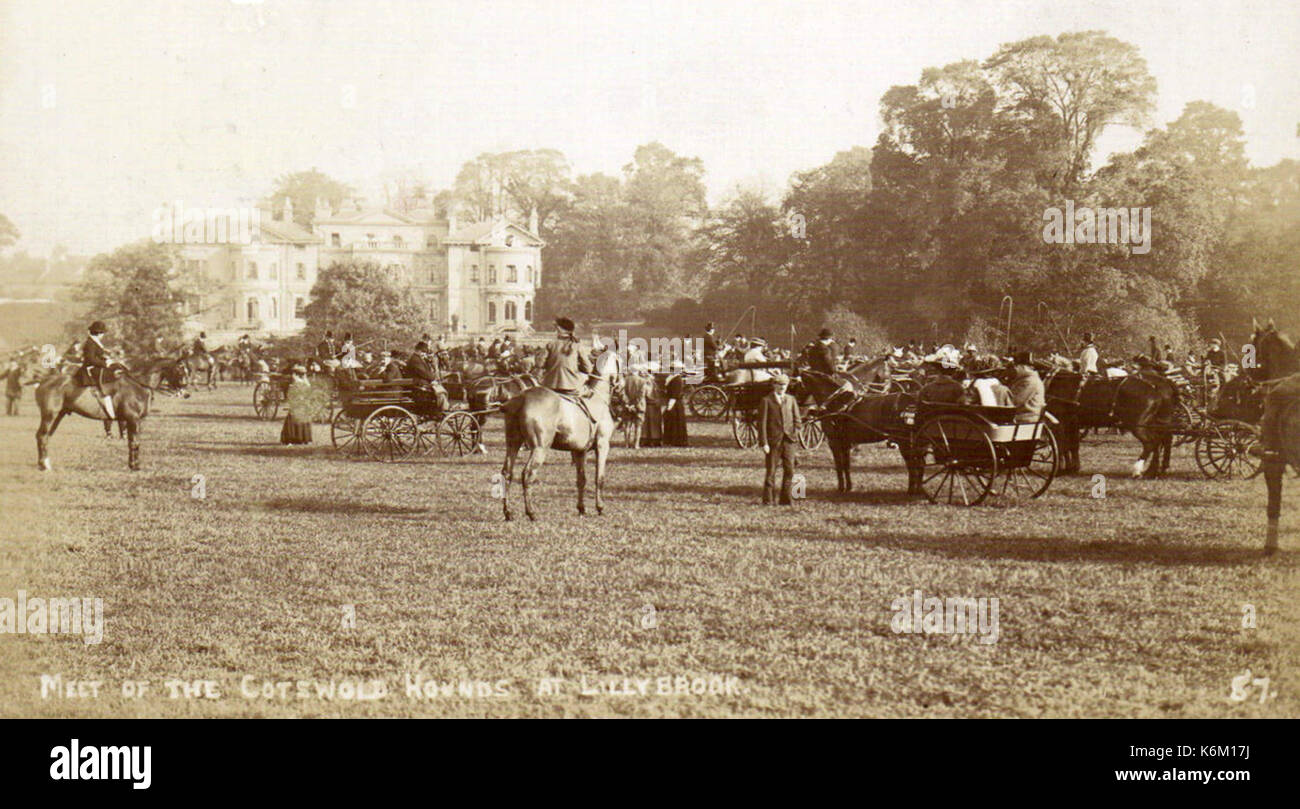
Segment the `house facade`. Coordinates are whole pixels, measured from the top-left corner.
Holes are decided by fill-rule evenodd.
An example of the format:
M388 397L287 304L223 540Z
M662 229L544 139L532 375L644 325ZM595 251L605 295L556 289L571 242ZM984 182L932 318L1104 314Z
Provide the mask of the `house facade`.
M542 279L541 248L545 245L534 230L503 219L460 227L454 218L438 218L432 210L398 211L347 206L338 212L317 208L311 232L292 222L292 207L278 221L265 212L252 244L184 244L180 252L189 269L201 271L216 289L191 305L187 327L193 332L204 330L218 344L248 332L255 335L294 334L306 328L303 312L320 271L337 261L370 261L388 270L396 282L409 287L424 307L429 332L455 334L487 334L509 330L531 331L535 296Z

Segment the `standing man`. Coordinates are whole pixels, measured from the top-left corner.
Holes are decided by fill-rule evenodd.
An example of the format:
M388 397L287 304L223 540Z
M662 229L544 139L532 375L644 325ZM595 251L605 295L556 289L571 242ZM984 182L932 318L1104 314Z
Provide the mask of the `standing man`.
M598 374L574 334L576 326L571 319L562 317L555 320L557 328L556 338L548 344L546 358L540 385L558 393L571 394L584 382L584 378L597 378Z
M777 463L781 466L782 476L779 505L794 505L791 496L800 418L798 406L793 396L787 395L788 379L784 374L778 374L773 379L773 391L761 401L758 424L760 441L764 448L766 464L763 492L763 505L771 505L774 501Z

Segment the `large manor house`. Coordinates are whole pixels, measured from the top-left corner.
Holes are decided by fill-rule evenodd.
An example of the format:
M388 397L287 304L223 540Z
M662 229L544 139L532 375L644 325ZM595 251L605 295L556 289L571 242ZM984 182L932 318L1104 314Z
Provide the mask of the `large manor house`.
M386 208L363 209L353 201L336 211L317 205L311 231L294 222L292 206L286 199L284 212L277 218L265 210L254 228L251 243L190 243L180 246L180 256L190 270L201 271L217 287L191 305L187 327L195 332L205 330L215 345L245 333L257 335L292 334L305 329L304 311L319 273L337 261L372 261L390 272L395 282L409 286L426 309L428 331L451 334L478 334L531 329L535 294L541 283L541 241L534 218L526 227L504 219L459 225L455 216L440 217L430 207L401 211Z

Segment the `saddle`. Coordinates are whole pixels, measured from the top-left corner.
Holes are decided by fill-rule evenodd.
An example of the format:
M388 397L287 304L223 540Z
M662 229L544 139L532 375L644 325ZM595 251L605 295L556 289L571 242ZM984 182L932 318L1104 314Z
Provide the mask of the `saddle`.
M586 402L586 397L572 393L564 393L556 391L552 391L558 396L576 405L588 419L593 429L593 437L597 420L592 414Z

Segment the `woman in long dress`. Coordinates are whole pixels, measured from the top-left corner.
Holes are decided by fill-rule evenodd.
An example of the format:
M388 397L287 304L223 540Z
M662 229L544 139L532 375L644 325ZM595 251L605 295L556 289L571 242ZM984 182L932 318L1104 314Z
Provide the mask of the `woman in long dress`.
M664 421L663 408L664 398L663 378L656 373L649 382L647 390L645 416L640 443L642 447L659 447L663 445L664 431Z
M313 400L311 386L307 378L305 366L297 365L292 370L292 379L286 395L287 414L281 432L281 443L287 445L301 445L310 444L312 440L311 429Z
M668 446L683 447L688 446L687 424L685 394L685 383L682 373L684 366L679 362L673 362L673 372L666 381L665 388L666 406L664 410L664 444Z

